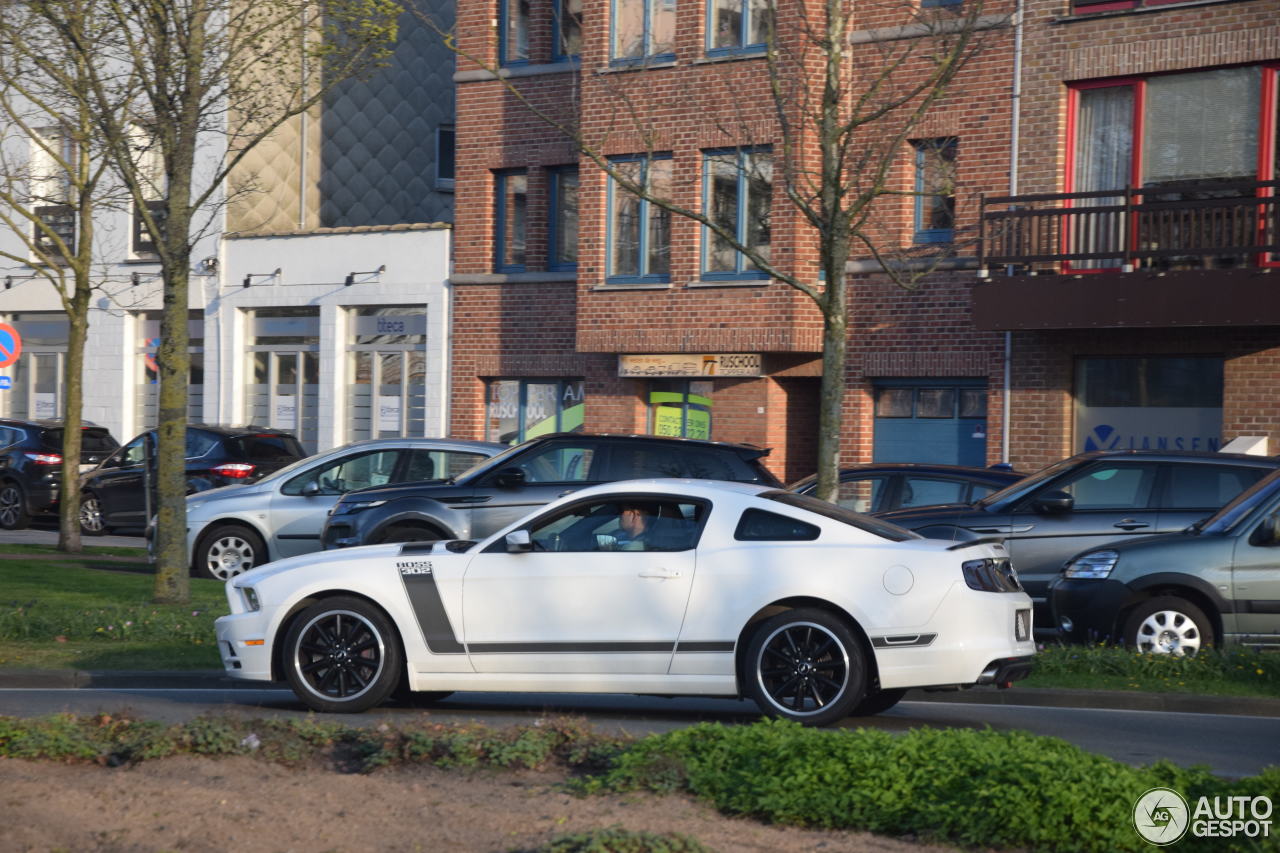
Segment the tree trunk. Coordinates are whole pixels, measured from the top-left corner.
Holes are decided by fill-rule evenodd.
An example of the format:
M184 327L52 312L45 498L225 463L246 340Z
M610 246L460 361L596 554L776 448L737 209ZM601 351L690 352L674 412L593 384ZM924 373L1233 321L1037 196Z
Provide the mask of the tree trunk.
M827 286L820 306L823 313L823 364L820 394L816 497L835 503L839 485L839 463L842 432L847 346L847 285L842 271L838 273L829 270L827 274ZM843 267L844 252L835 252L840 256L839 267Z
M81 553L82 547L79 519L80 501L79 473L82 445L83 403L83 367L87 333L90 290L87 271L76 270L75 275L75 290L70 300L68 345L64 366L65 405L63 415L62 473L59 494L59 531L58 550L73 553Z

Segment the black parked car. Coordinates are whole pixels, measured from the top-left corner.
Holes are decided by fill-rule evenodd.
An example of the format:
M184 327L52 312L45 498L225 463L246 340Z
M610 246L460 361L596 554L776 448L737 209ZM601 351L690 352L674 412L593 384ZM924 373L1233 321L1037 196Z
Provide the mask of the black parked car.
M321 537L325 549L386 542L481 538L528 514L530 510L591 484L638 478L671 477L737 481L782 486L759 461L770 451L755 446L654 436L619 436L561 433L529 440L452 478L355 491L345 494L332 510Z
M971 503L1028 476L1004 467L985 468L925 463L867 463L840 469L840 482L836 503L855 512L870 513L883 512L899 508L958 503ZM816 490L817 476L811 475L789 486L789 490L810 495Z
M187 495L227 485L250 483L307 455L293 434L261 426L234 427L217 425L193 424L186 427L186 461ZM147 460L151 459L150 474L154 474L156 432L152 430L137 436L82 477L81 528L86 535L98 535L119 527L146 528L147 496L144 483L148 478Z
M64 427L60 420L30 420L0 419L0 496L0 529L20 529L26 527L32 516L57 512L63 459L62 452ZM81 467L95 465L119 446L108 429L86 422L81 429Z
M1189 654L1214 645L1217 638L1264 646L1280 647L1280 474L1279 470L1268 475L1209 518L1195 523L1182 532L1117 543L1075 556L1049 588L1055 623L1065 638L1075 641L1118 641L1145 653Z
M1071 556L1087 548L1103 546L1129 538L1179 531L1215 511L1280 465L1277 458L1237 454L1147 451L1093 451L1068 458L970 505L958 504L895 510L878 516L931 538L966 540L987 537L1003 538L1023 585L1036 604L1036 623L1044 628L1052 624L1047 602L1048 586Z

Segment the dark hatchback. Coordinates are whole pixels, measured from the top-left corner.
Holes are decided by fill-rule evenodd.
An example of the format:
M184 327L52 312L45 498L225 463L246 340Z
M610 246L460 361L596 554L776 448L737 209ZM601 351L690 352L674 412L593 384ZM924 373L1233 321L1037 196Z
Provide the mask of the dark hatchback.
M260 426L239 427L204 424L187 425L185 450L187 495L223 486L252 482L308 455L293 434ZM154 430L138 435L82 477L81 531L88 535L98 535L116 528L146 528L148 496L144 485L155 470L154 454L156 434Z
M1217 510L1280 465L1276 458L1238 454L1147 451L1095 451L1068 458L970 505L958 504L891 511L878 516L931 538L962 540L990 537L1003 538L1023 585L1036 604L1036 624L1045 628L1052 624L1047 602L1048 588L1069 557L1084 550L1132 538L1179 531Z
M1145 653L1189 654L1214 645L1216 640L1232 640L1252 645L1280 647L1280 473L1273 472L1211 516L1178 533L1115 544L1083 553L1069 561L1062 574L1049 586L1054 620L1065 638L1075 641L1118 641Z
M939 464L915 463L869 463L840 469L836 504L856 512L867 513L885 512L894 509L942 504L971 503L1020 480L1028 475L1005 468L984 468ZM813 494L817 485L817 475L811 475L789 486L789 490L802 494Z
M481 538L526 515L532 509L590 485L639 478L668 477L722 480L763 484L780 488L781 484L760 462L770 451L749 445L652 436L622 436L561 433L528 440L452 478L349 492L333 507L321 538L325 549L388 542Z
M62 454L64 427L61 420L32 420L0 419L0 496L0 529L20 529L27 526L32 516L57 512L63 461ZM85 424L81 430L81 468L95 465L120 446L107 429L93 424Z

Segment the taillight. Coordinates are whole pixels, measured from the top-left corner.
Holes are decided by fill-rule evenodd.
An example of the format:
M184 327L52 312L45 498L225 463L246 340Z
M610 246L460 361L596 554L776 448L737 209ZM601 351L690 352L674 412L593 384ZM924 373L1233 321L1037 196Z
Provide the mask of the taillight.
M37 465L58 465L62 464L62 455L34 453L27 452L24 455Z
M231 479L245 479L252 475L257 466L246 463L227 463L222 465L217 466L212 469L213 473Z

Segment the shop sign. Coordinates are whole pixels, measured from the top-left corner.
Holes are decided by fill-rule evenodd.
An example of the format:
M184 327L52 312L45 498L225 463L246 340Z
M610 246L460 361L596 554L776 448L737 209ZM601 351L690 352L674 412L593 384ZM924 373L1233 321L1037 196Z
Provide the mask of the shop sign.
M758 377L762 375L762 356L757 354L619 354L619 376L626 378L671 378L716 376L721 377Z
M427 331L427 318L425 314L413 314L411 315L394 315L360 316L354 318L355 334L359 336L394 335L425 335Z
M1082 451L1153 450L1217 451L1221 443L1222 408L1162 407L1079 407L1077 421L1077 449Z

